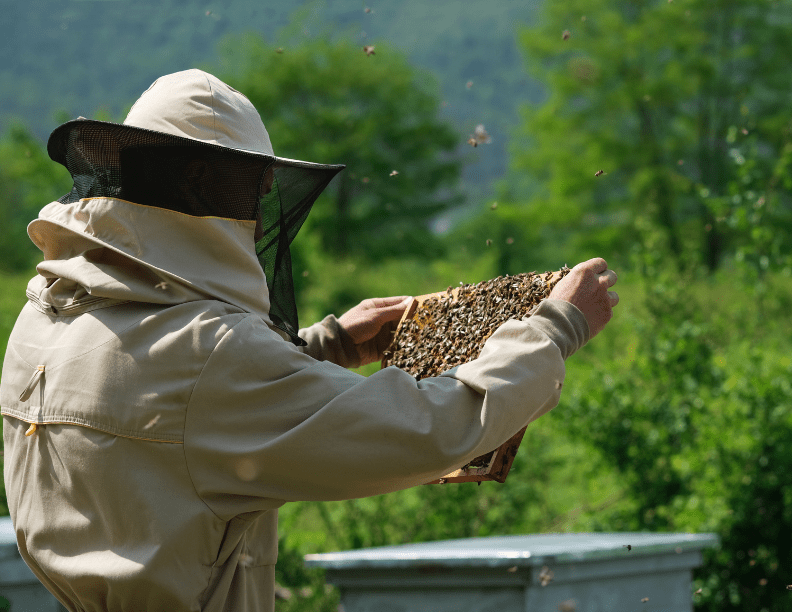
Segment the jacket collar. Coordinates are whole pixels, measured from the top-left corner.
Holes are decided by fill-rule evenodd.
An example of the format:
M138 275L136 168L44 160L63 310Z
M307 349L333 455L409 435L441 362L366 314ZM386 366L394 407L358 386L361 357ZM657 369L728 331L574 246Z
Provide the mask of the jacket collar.
M213 217L196 217L156 207L144 206L113 198L86 198L70 204L50 203L28 227L29 236L43 253L45 260L37 265L38 276L28 284L28 294L46 308L59 309L97 303L95 298L163 304L174 304L207 299L220 300L259 316L269 325L269 298L264 273L255 254L254 239L255 222Z

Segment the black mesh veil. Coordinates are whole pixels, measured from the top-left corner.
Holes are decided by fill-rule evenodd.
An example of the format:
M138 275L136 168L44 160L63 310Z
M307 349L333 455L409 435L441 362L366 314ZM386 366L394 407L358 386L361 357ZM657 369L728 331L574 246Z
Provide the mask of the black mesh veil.
M289 247L306 218L316 198L343 166L314 164L247 152L135 127L88 120L77 120L66 123L53 131L48 143L49 157L67 167L73 178L73 189L57 201L65 204L89 197L110 197L172 210L199 217L212 216L254 221L260 212L263 234L254 247L266 277L270 300L270 316L274 324L287 333L295 344L305 344L296 334L299 328L293 284Z
M279 160L273 165L274 179L272 190L261 198L261 213L263 236L256 244L256 253L267 278L271 301L270 316L274 323L283 329L293 338L297 337L297 311L294 294L289 246L307 217L314 202L340 168L331 173L324 169L300 167L296 161L285 162ZM277 302L272 296L278 296Z

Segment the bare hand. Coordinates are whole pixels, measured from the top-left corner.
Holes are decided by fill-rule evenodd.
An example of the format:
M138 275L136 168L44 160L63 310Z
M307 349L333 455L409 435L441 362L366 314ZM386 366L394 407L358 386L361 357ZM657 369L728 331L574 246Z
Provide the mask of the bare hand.
M617 276L615 272L608 269L606 261L601 258L594 258L577 265L555 286L549 295L549 299L556 299L568 301L574 305L584 314L589 326L591 339L602 330L612 317L612 308L618 304L619 298L617 292L607 290L617 282Z
M383 351L389 346L399 321L412 300L408 295L395 297L367 299L351 309L339 318L339 324L349 335L357 347L361 360L361 365L381 360Z

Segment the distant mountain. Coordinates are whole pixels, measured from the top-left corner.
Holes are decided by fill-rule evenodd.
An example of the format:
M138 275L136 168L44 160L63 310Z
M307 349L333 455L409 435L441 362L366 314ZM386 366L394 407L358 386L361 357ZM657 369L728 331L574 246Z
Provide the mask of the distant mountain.
M465 173L466 188L473 197L486 196L492 181L502 176L507 164L507 152L520 105L541 98L540 87L526 76L515 40L516 29L533 21L539 0L500 0L489 2L462 0L405 0L398 2L347 0L297 4L271 0L237 0L198 3L185 0L73 0L69 1L33 0L3 4L0 36L0 132L15 118L24 122L43 140L63 117L94 116L98 111L120 121L129 106L152 81L163 74L195 66L211 69L217 65L217 44L223 37L253 30L272 42L285 27L290 28L280 39L296 45L303 36L345 36L367 44L385 43L402 51L415 66L435 74L444 100L444 114L460 131L460 148L468 162ZM466 143L478 124L483 124L493 141L473 149Z

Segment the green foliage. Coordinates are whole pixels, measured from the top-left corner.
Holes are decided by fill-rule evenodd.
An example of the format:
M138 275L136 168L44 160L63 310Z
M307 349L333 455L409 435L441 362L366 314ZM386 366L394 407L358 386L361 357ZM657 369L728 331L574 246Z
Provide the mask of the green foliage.
M566 253L627 252L635 242L651 244L683 270L702 264L712 271L738 248L739 240L717 221L716 199L733 196L729 186L740 178L730 138L734 129L749 131L766 165L775 162L788 140L786 67L776 59L788 53L789 4L742 0L633 1L575 0L562 3L545 3L542 26L525 30L520 38L530 69L548 88L548 98L537 108L525 108L523 132L533 145L514 154L514 170L535 180L535 192L525 213L526 223L566 230L557 248ZM562 40L562 31L569 30L569 39ZM788 211L788 201L777 204Z
M339 591L325 584L323 569L307 569L304 564L302 554L295 549L287 546L284 538L279 538L279 546L278 561L276 567L276 612L337 612L339 605Z
M451 155L460 139L454 130L438 118L439 98L433 79L412 69L401 55L381 44L370 56L360 46L344 40L333 42L318 39L280 46L268 45L260 38L252 35L243 40L231 38L223 46L223 77L238 90L243 91L258 109L271 136L276 154L286 157L327 163L342 162L347 166L318 201L308 221L307 231L317 231L322 238L322 248L332 255L354 255L375 261L381 257L420 256L431 260L441 254L438 241L432 238L427 221L461 200L457 194L460 165Z
M528 429L506 485L492 482L425 486L369 498L326 503L310 502L289 504L281 509L280 527L285 537L285 545L306 553L447 539L548 531L592 530L611 524L612 520L633 506L627 491L594 448L571 441L565 432L564 417L560 416Z
M132 100L159 75L215 62L217 42L225 37L252 31L272 40L280 29L292 22L295 40L343 30L362 44L375 44L378 49L385 43L409 58L412 64L435 72L443 93L443 115L454 121L460 134L459 145L468 154L465 177L466 193L488 194L492 180L502 175L507 165L507 146L518 118L514 100L539 99L539 85L524 76L512 24L530 22L536 12L537 0L484 3L467 2L461 11L457 0L406 0L396 3L373 3L368 14L360 0L280 2L276 0L232 0L211 3L187 3L182 0L139 0L135 2L60 2L40 11L26 3L5 3L0 29L0 126L14 116L24 121L42 139L54 128L53 113L65 109L70 117L93 117L95 108L107 106L113 116L122 116ZM494 142L473 151L463 143L478 123L484 123ZM295 23L295 7L299 7L299 23Z
M31 270L26 273L22 273L11 276L0 273L0 364L4 357L8 339L14 324L19 313L26 301L25 290L28 281L33 275L35 271ZM0 516L8 515L8 509L4 483L0 481ZM3 465L2 447L0 443L0 473Z
M66 170L50 160L43 145L23 126L14 124L0 139L0 228L0 270L8 273L28 269L40 253L28 238L26 230L27 224L37 216L38 211L42 206L59 197L71 189L71 180Z
M792 282L778 274L767 281L782 300L767 299L762 310L731 273L714 282L668 276L647 284L645 297L630 308L626 345L616 355L603 353L571 371L565 395L568 430L573 439L594 445L613 465L635 499L635 505L623 518L626 529L661 531L713 531L721 535L722 548L708 555L706 566L697 572L697 582L703 589L699 604L705 610L785 610L789 606L784 580L789 575L792 544L788 491L792 491L792 469L787 451L792 443L792 406L789 402L792 361L788 356L789 323L782 315Z

